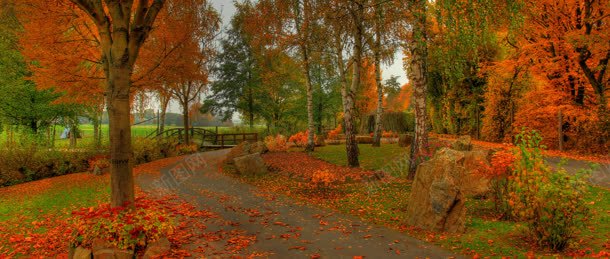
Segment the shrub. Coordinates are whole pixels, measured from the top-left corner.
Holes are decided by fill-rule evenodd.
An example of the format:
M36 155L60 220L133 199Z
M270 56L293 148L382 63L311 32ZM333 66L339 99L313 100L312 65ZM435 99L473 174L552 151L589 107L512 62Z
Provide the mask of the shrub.
M196 153L198 150L198 146L195 144L180 144L176 146L176 150L178 154L179 155L183 155Z
M140 164L150 162L158 159L176 156L180 154L185 151L189 151L190 147L186 147L183 151L181 148L177 148L179 143L175 140L162 140L140 137L138 137L133 139L132 147L134 155L134 160L135 164Z
M318 170L314 172L313 173L309 183L312 188L317 189L327 189L332 187L333 185L339 181L339 179L336 174L331 173L329 170Z
M299 132L291 136L288 141L293 143L298 147L305 147L307 144L307 142L309 131L305 131L303 132ZM314 144L317 140L317 135L314 134Z
M490 178L491 192L493 198L496 211L502 215L502 218L507 219L512 215L508 201L509 185L509 178L512 174L512 168L516 158L512 151L506 150L495 152L491 159L491 167L486 168L484 177Z
M103 238L103 241L112 246L122 249L141 251L149 244L156 241L172 232L174 228L173 223L174 219L168 217L168 212L161 210L162 204L158 201L148 200L142 197L136 199L134 208L130 209L123 207L119 207L111 208L109 204L104 204L94 208L83 208L73 212L72 222L74 226L74 230L71 242L72 247L81 246L91 248L94 239Z
M343 133L342 125L340 123L336 128L328 132L328 136L327 137L328 140L337 140L339 139L339 135Z
M527 222L528 228L536 239L539 245L545 245L554 250L561 250L567 247L569 243L575 236L576 231L588 214L588 209L583 201L587 187L585 180L586 172L580 172L575 175L570 175L564 170L553 171L544 161L541 151L544 147L540 145L542 139L538 133L534 131L530 133L522 133L517 136L518 148L515 161L512 166L512 174L509 178L509 185L508 202L513 216L517 219Z
M287 145L287 141L285 136L279 134L275 136L269 136L265 137L264 143L270 151L285 151L288 149Z
M37 143L31 142L24 142L18 145L12 145L8 146L0 154L0 186L7 186L66 174L70 173L87 171L89 166L88 162L89 158L102 152L98 150L89 150L85 149L73 150L63 150L49 149L45 147L40 147Z

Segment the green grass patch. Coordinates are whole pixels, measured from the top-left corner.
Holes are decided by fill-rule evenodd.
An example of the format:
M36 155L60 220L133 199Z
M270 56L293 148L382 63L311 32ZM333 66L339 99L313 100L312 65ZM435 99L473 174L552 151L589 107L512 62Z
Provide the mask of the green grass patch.
M42 215L51 214L62 217L69 216L69 212L75 209L83 207L89 207L108 200L110 191L109 184L109 178L106 176L89 176L84 178L78 177L79 180L72 180L74 175L68 175L57 177L23 184L10 187L0 193L0 222L13 220L22 217L35 219ZM21 188L25 190L18 190Z
M358 145L360 152L359 161L362 168L370 170L380 170L385 167L394 165L393 164L397 161L407 158L409 151L409 147L399 147L398 144L384 144L380 147L373 147L369 144L360 144ZM321 147L316 147L313 156L331 163L344 166L347 165L347 159L345 145L329 145Z

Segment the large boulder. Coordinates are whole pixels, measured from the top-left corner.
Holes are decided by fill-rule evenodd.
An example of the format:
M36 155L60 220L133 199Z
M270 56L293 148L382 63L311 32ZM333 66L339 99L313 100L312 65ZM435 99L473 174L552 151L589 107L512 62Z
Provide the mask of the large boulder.
M267 167L259 153L251 154L239 157L233 159L236 168L238 172L243 175L255 176L267 173Z
M478 149L471 151L463 151L464 156L464 160L462 164L464 168L464 175L461 184L461 191L467 196L482 196L486 194L490 191L490 178L484 176L484 170L488 170L492 168L490 163L492 152L492 150Z
M233 164L235 158L244 156L256 153L263 154L268 152L268 148L266 146L264 142L260 141L253 143L245 141L232 148L225 158L225 163L229 164Z
M461 189L461 184L464 174L464 169L462 165L464 158L464 153L454 150L445 148L437 152L433 158L428 161L422 163L418 166L412 188L407 214L407 220L408 224L420 227L424 229L436 231L444 231L454 233L462 233L465 229L465 218L466 214L465 201L465 196Z
M471 151L472 149L472 143L471 137L467 135L462 135L464 136L460 136L451 146L452 149L460 151Z
M256 153L264 154L268 152L269 150L265 143L263 141L260 141L250 144L250 149L249 151L251 154Z

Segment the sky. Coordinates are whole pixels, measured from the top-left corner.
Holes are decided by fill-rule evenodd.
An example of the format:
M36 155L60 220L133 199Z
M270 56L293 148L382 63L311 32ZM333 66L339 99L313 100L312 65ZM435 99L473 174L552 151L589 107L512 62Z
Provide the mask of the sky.
M401 85L407 83L406 74L403 68L402 58L403 58L402 52L398 52L392 65L388 66L386 65L382 66L382 76L384 80L388 79L393 76L398 76L398 81ZM223 30L227 29L230 23L231 18L235 12L235 8L233 4L233 0L210 0L213 7L221 14L223 25ZM179 106L176 102L172 102L169 108L169 112L180 112Z

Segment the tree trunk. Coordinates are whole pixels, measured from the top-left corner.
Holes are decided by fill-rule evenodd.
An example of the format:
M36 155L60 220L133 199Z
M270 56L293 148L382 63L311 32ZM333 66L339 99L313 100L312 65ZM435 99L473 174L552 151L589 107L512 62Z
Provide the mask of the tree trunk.
M34 135L38 133L38 125L37 121L33 119L33 120L30 121L30 128L32 132L33 135L34 133Z
M76 123L75 125L74 123L70 125L69 142L70 149L71 148L75 148L77 144L77 130Z
M93 145L96 149L100 147L101 145L100 132L100 128L101 124L96 111L92 118L93 130Z
M183 114L183 125L184 133L183 138L184 144L190 144L189 129L189 122L188 105L188 101L186 100L182 100Z
M377 105L375 117L375 123L373 140L372 147L380 147L380 145L382 134L382 127L383 101L383 90L381 74L381 40L382 42L381 33L381 24L382 14L381 7L378 2L375 8L376 17L375 26L375 45L373 49L374 53L375 73L375 80L377 88Z
M416 9L414 12L415 16L415 20L413 24L413 41L410 50L411 58L408 71L410 80L413 84L414 90L415 124L415 134L410 156L410 165L408 179L414 179L416 170L418 165L421 161L428 148L427 123L426 105L427 87L427 80L426 76L427 70L427 51L426 10L426 0L416 0L414 4Z
M168 96L161 95L161 109L159 121L159 130L158 134L162 133L164 130L165 125L166 121L166 117L167 109L169 102L171 98Z
M124 206L133 204L134 200L134 182L132 172L132 152L129 91L130 85L130 70L126 68L110 68L108 82L108 86L110 94L108 98L108 106L110 135L111 149L110 147L111 167L111 203L112 207Z
M314 118L313 105L313 91L310 74L310 68L308 52L306 46L302 45L301 49L303 57L304 66L304 71L306 84L307 102L308 126L308 130L307 143L305 149L305 151L309 152L313 152L315 145L314 141L315 135L314 136L315 130Z
M254 127L254 109L253 90L251 85L249 85L248 92L248 105L249 121L249 125L250 129L253 129Z
M350 88L345 91L345 103L346 109L344 115L345 123L346 145L348 166L353 167L359 167L359 151L356 139L356 134L354 122L354 116L355 96L360 84L362 57L363 38L364 30L362 22L363 14L363 5L360 3L355 3L355 9L353 13L353 18L355 23L354 32L353 60L352 81Z

